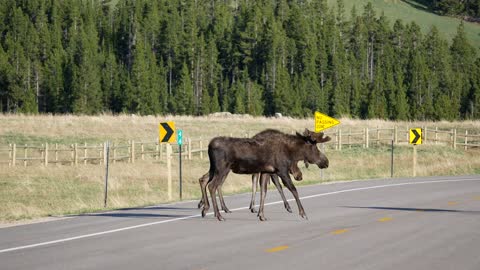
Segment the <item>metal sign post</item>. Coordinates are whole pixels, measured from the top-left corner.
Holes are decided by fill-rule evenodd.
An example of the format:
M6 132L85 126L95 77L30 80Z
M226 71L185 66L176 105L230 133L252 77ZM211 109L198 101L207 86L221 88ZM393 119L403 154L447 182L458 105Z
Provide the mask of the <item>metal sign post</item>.
M391 178L393 178L394 172L394 140L392 140L391 143Z
M104 206L106 209L107 205L108 187L108 183L109 167L109 157L110 147L110 143L108 140L106 143L105 153L106 157L105 162L106 168L105 181L105 185L104 202Z
M177 140L179 148L179 195L181 201L182 199L182 152L183 136L183 132L182 130L178 130L177 133Z

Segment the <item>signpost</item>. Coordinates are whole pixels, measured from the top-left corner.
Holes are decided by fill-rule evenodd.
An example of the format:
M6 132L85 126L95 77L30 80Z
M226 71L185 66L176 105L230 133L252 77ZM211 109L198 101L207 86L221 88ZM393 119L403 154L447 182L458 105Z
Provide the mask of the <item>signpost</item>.
M183 135L183 131L181 130L177 130L177 140L179 148L179 195L181 201L182 199L182 153Z
M409 134L409 141L413 146L413 174L414 178L416 175L416 171L417 155L416 145L418 144L422 144L422 129L420 128L411 128Z
M340 124L340 121L327 115L321 113L317 111L315 113L315 132L319 132L326 129L330 128L339 124Z
M161 122L159 125L159 142L162 143L167 143L166 149L167 159L167 168L168 176L167 174L168 188L168 197L170 201L172 198L172 187L171 164L171 160L172 148L170 144L171 143L175 143L177 138L175 132L175 124L172 120L167 122Z
M336 119L324 114L317 111L314 113L315 125L314 131L317 132L330 128L339 124L340 124L340 121ZM323 174L323 170L321 170L321 177L322 181L324 177ZM322 148L322 152L324 152L324 144L322 143Z

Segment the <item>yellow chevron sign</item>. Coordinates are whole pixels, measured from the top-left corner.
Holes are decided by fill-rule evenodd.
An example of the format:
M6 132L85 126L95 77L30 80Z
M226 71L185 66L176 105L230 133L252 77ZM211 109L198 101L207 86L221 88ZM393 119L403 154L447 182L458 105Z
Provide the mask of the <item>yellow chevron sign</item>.
M175 128L175 122L171 121L167 122L163 122L159 124L159 139L160 143L165 142L171 143L175 143L177 138L176 139Z
M410 128L410 133L409 140L410 144L422 144L422 129L420 128L412 128L411 130Z
M316 113L315 111L315 132L319 132L326 129L330 128L336 125L340 124L340 121L327 115L321 113L317 111Z

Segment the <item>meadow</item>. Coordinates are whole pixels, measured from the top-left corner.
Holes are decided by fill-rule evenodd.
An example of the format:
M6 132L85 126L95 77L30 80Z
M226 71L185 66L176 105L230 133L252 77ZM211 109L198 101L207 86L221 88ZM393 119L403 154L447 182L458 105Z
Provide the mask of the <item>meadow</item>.
M166 162L152 158L132 164L120 162L110 165L108 208L103 208L103 200L105 168L100 165L57 166L53 165L47 167L40 165L10 167L3 165L0 171L0 223L13 223L54 216L60 216L129 207L144 206L168 202ZM174 121L177 128L184 130L184 136L210 138L220 135L231 135L241 137L254 134L266 128L275 128L290 133L294 131L302 131L306 128L313 129L313 118L307 119L253 117L245 115L216 114L204 117L178 116L150 116L122 115L79 116L69 115L54 116L50 115L0 115L0 147L9 143L37 144L47 142L51 143L100 142L108 140L120 142L131 140L156 140L158 136L158 123L166 121ZM331 166L323 172L323 176L318 168L312 166L305 168L303 164L299 163L305 179L295 184L302 185L340 181L390 177L390 145L373 145L368 150L358 146L344 147L340 152L327 143L326 152ZM454 149L446 145L425 144L418 147L417 176L480 174L480 150L472 149L465 151L461 147ZM340 125L334 128L355 129L397 126L401 128L417 126L437 126L442 129L466 129L480 134L480 121L446 122L394 122L379 120L359 120L342 118ZM198 157L191 160L183 160L183 199L199 199L200 193L197 179L208 170L208 158L200 159ZM395 147L394 177L410 177L412 173L412 148L407 144L400 144ZM250 176L230 174L224 186L224 193L229 194L250 191ZM174 200L178 200L178 157L173 158L173 180Z
M362 14L364 6L369 2L371 2L378 15L383 13L388 19L392 26L396 19L400 19L405 23L409 23L413 21L421 27L423 33L427 33L433 24L436 26L443 38L451 41L456 34L457 28L461 21L460 19L446 16L440 16L427 10L427 9L416 1L412 0L344 0L346 12L346 16L350 18L350 11L354 5L355 6L358 14ZM476 23L464 22L465 27L465 31L470 42L478 50L480 47L480 24ZM328 0L328 4L332 7L336 7L337 0Z

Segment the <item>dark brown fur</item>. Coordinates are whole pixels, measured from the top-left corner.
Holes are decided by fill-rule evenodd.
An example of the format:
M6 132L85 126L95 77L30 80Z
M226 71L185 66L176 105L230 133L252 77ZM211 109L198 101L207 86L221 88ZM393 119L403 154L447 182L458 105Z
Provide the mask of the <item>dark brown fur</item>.
M281 132L274 130L266 130L265 138L261 139L253 139L222 137L213 138L209 145L208 150L210 161L209 179L207 183L202 185L202 189L204 205L202 212L203 217L209 209L209 205L206 193L206 186L208 186L212 200L215 216L220 220L224 220L219 211L216 199L216 194L217 190L223 183L226 177L230 171L240 174L247 174L262 173L261 182L261 200L259 214L260 220L265 220L263 213L263 207L266 188L266 181L268 174L276 174L281 178L283 183L292 193L296 200L301 217L307 218L305 212L298 197L298 194L289 175L289 170L293 164L300 160L304 160L321 168L328 168L328 160L325 155L320 152L316 146L316 143L329 141L329 137L323 138L323 134L314 133L313 135L305 136L300 134L292 135L283 134L282 136L278 136Z

